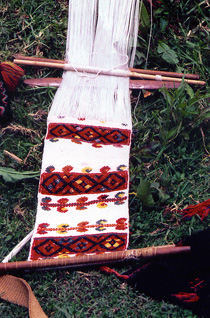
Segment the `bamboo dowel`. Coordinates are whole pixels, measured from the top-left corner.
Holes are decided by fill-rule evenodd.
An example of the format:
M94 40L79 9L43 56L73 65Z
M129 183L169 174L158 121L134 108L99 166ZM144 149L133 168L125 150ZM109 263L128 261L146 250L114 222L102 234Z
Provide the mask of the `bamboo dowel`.
M187 74L180 73L163 71L155 70L149 70L133 68L128 69L132 72L135 72L144 74L159 75L164 76L181 78L185 77L186 79L190 79L199 80L199 75L195 74L191 74L185 73ZM13 57L16 59L21 60L27 60L34 61L47 62L63 64L65 64L65 61L63 60L50 59L44 58L34 57L30 57L19 54L15 54Z
M186 79L156 75L144 74L142 73L132 72L129 70L118 69L114 69L108 70L110 69L99 68L91 66L85 66L66 64L47 62L38 61L24 60L14 59L14 63L23 65L36 66L40 66L52 68L64 69L68 71L74 71L99 75L99 74L103 75L107 75L121 77L125 77L142 78L150 80L172 81L177 82L182 82L182 81L186 82L190 84L204 85L207 83L204 81L200 81L196 80Z
M129 88L133 90L143 89L150 90L159 89L164 87L167 88L178 88L181 84L182 83L172 82L157 81L145 80L132 80L132 78L129 82ZM63 79L59 78L31 78L33 79L28 79L24 80L25 84L30 86L31 87L37 87L35 86L44 87L59 87Z
M187 74L182 73L172 72L165 71L153 70L148 70L142 69L130 68L130 71L133 72L141 73L146 74L157 75L171 77L183 78L190 79L199 80L200 76L196 74L192 74L186 73Z
M173 245L165 245L167 246L147 247L149 248L136 249L98 254L87 255L74 257L66 257L62 258L48 259L32 261L24 261L16 262L0 263L0 275L13 271L26 270L45 269L63 267L75 268L83 266L98 265L112 263L119 261L143 258L141 259L149 259L161 256L172 254L189 253L191 248L188 246L177 247Z
M56 63L65 64L65 61L63 60L52 59L44 58L36 57L26 56L19 54L14 54L13 56L15 59L22 60L38 61L43 62L49 62Z

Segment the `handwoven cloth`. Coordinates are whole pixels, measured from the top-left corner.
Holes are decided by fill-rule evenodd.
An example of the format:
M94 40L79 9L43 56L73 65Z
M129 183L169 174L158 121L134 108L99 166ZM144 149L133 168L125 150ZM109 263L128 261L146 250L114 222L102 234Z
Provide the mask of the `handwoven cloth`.
M51 257L75 256L75 255L118 251L126 249L128 245L129 229L128 197L129 177L129 156L131 137L131 117L129 87L129 79L101 75L100 72L94 76L87 74L81 74L77 72L66 72L63 77L63 81L55 96L48 118L39 188L37 213L34 233L31 244L29 259L34 260ZM70 54L67 49L67 58L69 63L112 68L116 66L127 69L127 59L129 36L124 36L124 32L129 34L133 26L132 18L136 15L136 0L130 0L96 0L76 1L70 1L69 26L70 37L67 42L67 47L71 47ZM83 48L82 54L77 50L78 40ZM90 25L91 39L87 40L89 34L86 29ZM123 28L123 19L127 21ZM103 42L101 37L104 33Z
M34 260L42 258L62 256L68 254L93 253L122 250L128 247L128 184L129 180L128 165L130 138L131 131L122 126L108 127L104 124L95 122L76 120L71 119L70 123L48 121L48 130L46 135L42 169L39 188L38 201L38 209L34 236L31 251L30 259Z

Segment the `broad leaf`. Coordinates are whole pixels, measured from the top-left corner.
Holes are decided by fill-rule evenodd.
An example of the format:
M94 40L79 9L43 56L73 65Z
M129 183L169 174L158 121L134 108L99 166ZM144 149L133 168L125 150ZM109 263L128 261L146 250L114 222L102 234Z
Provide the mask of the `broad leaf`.
M137 196L141 199L142 203L146 205L146 206L150 206L154 204L154 201L151 192L150 188L151 186L150 182L146 180L141 180L139 185L137 189Z
M179 61L177 55L175 51L171 49L168 45L162 42L160 42L158 46L157 52L162 55L162 57L167 63L172 64L178 64Z
M36 178L40 176L40 172L38 171L32 172L34 171L29 171L19 172L12 168L10 168L0 167L0 176L2 176L5 182L16 182L20 181L24 179L32 178Z

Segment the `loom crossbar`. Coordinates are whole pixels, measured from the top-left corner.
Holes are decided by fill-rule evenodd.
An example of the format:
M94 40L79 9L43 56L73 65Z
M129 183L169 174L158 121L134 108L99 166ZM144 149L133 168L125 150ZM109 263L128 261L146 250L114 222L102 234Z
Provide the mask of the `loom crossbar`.
M145 74L156 75L172 77L183 78L183 77L187 79L199 80L199 78L200 78L198 74L192 74L184 73L186 74L181 73L164 71L156 70L141 69L133 68L128 69L132 72L135 72ZM27 60L33 62L37 62L35 61L46 63L44 62L56 63L64 65L65 63L65 61L64 60L60 60L43 58L26 56L19 54L15 54L14 57L15 58L14 62L20 60ZM21 63L24 64L24 62Z
M163 76L159 75L147 74L137 72L133 72L129 70L119 69L114 69L116 68L111 69L99 68L91 66L86 67L86 66L66 64L59 63L45 62L40 61L22 60L16 59L15 58L14 63L22 65L37 66L41 67L41 66L45 67L63 69L67 71L71 71L86 74L87 73L99 75L105 75L112 76L121 77L142 78L150 80L172 81L177 82L181 82L183 81L188 83L189 84L205 85L206 83L205 81L201 81L189 79L172 77Z

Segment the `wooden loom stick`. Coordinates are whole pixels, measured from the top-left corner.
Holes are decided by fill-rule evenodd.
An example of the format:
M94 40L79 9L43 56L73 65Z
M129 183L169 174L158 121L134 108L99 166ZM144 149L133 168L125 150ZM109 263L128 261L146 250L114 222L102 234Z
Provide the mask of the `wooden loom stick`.
M185 73L187 74L180 73L163 71L155 70L149 70L133 68L130 68L130 71L139 73L146 74L156 75L172 77L183 78L183 75L186 79L190 79L199 80L199 75L195 74L191 74ZM63 60L49 59L46 58L30 57L19 54L15 54L14 57L15 59L22 60L38 61L43 62L49 62L54 63L65 64L65 61Z
M69 267L74 268L83 266L98 265L110 263L114 263L118 261L136 259L140 258L145 259L149 259L157 257L171 254L184 253L189 253L191 249L190 246L183 246L179 247L172 245L156 246L146 248L121 251L104 253L98 254L86 255L82 255L75 257L67 257L51 259L47 259L32 261L24 261L16 262L0 263L0 275L13 271L28 270L43 269L47 269L57 267Z
M133 80L131 79L129 83L129 88L133 90L138 89L154 90L156 89L165 88L169 89L172 88L177 88L181 86L181 82L165 81L146 80Z
M17 244L7 256L3 259L2 263L6 263L14 257L25 245L31 238L33 234L34 230L33 230L22 240L21 241L21 242Z
M31 79L26 79L24 80L24 84L28 85L32 87L39 86L48 87L59 87L62 81L62 78L29 78Z
M76 71L80 73L81 72L85 74L86 73L96 74L96 76L100 74L103 75L107 75L121 77L125 77L142 78L150 80L172 81L177 82L181 82L183 81L188 83L189 84L205 85L206 83L205 81L201 81L188 79L183 78L169 77L158 75L153 75L134 72L129 71L131 70L115 69L107 69L88 66L84 66L76 65L72 66L71 64L66 64L47 62L38 61L24 60L15 59L13 63L24 65L46 67L53 68L64 69L68 71Z
M65 64L65 61L64 60L50 59L46 58L34 57L26 56L19 54L14 54L13 56L15 59L22 60L36 61L45 62L49 62L56 63Z
M140 80L134 80L130 79L129 84L129 88L133 90L141 89L145 89L150 90L157 89L165 87L166 88L177 88L182 84L180 83L170 81L166 82L162 81ZM62 81L62 78L30 78L32 79L28 79L24 80L24 83L32 87L38 86L49 87L59 87Z

